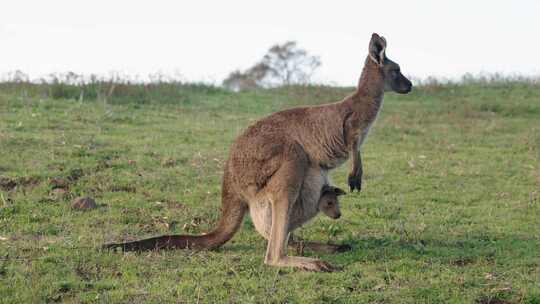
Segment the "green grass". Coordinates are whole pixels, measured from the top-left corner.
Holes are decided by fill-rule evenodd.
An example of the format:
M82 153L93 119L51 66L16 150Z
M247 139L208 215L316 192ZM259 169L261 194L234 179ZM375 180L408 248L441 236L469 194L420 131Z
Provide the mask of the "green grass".
M344 268L342 272L325 274L267 267L262 263L266 245L247 218L240 232L220 250L211 252L176 251L136 254L99 251L98 247L105 242L128 240L168 233L200 233L210 230L219 216L220 178L230 144L250 123L274 111L302 104L319 104L340 99L351 90L323 87L276 89L235 94L217 89L169 88L171 94L155 92L133 102L119 94L117 102L97 100L60 99L3 88L0 92L0 273L0 303L80 302L167 303L526 303L540 303L540 86L531 83L484 84L425 86L406 96L387 94L383 110L363 149L365 178L363 191L342 197L342 219L333 220L320 216L297 233L305 239L351 244L353 251L319 257ZM100 207L90 211L70 210L71 198L84 195L94 197ZM61 177L70 183L67 197L54 196L50 180ZM346 189L347 165L332 173L336 185Z

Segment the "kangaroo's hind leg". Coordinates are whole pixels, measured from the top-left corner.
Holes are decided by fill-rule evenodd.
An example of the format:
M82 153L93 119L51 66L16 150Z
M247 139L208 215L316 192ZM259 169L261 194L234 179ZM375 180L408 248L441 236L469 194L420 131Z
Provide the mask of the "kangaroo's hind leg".
M265 260L266 264L274 266L287 267L293 267L313 271L334 271L336 268L321 260L311 258L291 256L287 256L286 251L288 241L289 221L290 211L300 192L308 165L308 161L306 155L300 147L295 146L291 151L280 167L269 181L265 190L269 195L272 213L270 234L268 244Z

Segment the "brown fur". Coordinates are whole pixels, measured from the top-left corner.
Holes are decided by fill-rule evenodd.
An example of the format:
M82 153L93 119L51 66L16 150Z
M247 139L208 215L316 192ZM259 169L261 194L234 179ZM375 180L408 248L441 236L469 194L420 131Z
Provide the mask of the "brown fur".
M288 233L316 215L322 188L328 184L328 171L340 166L353 154L353 163L349 181L351 188L360 190L360 184L362 171L359 149L381 107L385 88L385 73L384 69L386 41L374 33L370 43L370 54L366 59L357 91L340 102L317 106L299 107L275 113L258 121L237 138L231 148L224 172L222 186L222 215L216 228L208 234L199 236L176 235L158 237L129 243L104 245L108 248L120 247L126 250L146 250L166 248L181 248L212 249L220 246L230 239L239 228L246 211L250 211L256 228L268 241L265 263L274 266L287 266L316 271L331 271L336 269L325 262L311 258L286 256ZM304 212L309 209L316 212ZM302 215L296 218L297 213Z

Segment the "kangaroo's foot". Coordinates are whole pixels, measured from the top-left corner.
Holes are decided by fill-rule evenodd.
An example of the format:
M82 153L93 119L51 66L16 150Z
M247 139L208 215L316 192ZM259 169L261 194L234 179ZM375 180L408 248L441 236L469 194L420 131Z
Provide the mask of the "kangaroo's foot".
M305 249L307 249L317 253L322 253L326 254L339 253L349 251L352 249L350 245L346 244L340 244L342 245L334 244L327 244L314 242L302 241L295 240L293 241L289 241L289 247L296 250L297 254L302 255Z
M341 268L334 266L329 263L322 260L304 257L286 256L276 261L265 261L266 265L281 267L292 267L297 268L301 270L319 272L332 272L341 270Z

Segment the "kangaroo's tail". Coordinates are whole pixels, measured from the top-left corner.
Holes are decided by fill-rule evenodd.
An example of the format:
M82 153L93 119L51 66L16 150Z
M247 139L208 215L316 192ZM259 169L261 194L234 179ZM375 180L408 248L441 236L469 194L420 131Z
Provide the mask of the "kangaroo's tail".
M223 204L221 217L216 228L208 234L200 235L168 235L155 237L131 242L121 243L112 243L103 245L102 249L109 249L120 248L124 251L141 251L171 249L214 249L219 247L232 238L239 228L242 223L243 218L248 208L246 204L240 200L233 199L225 193L223 193Z

